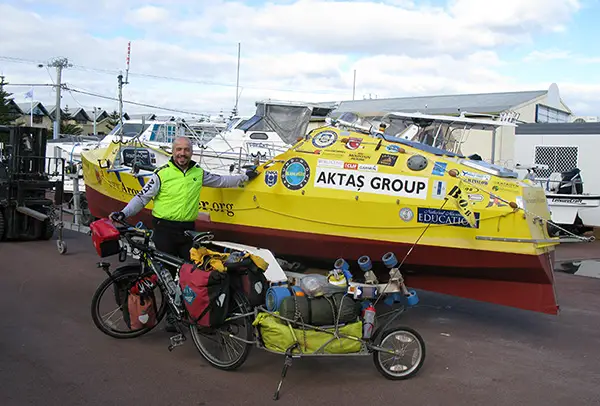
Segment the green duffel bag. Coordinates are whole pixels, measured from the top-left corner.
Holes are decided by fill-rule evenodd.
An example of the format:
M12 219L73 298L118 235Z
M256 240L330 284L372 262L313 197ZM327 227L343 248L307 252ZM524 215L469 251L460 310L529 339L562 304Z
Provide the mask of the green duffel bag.
M291 352L294 354L310 354L314 353L330 340L332 340L318 353L337 354L346 354L359 352L362 346L359 340L362 336L362 322L360 321L340 326L338 330L339 334L344 334L354 338L335 338L333 334L312 329L306 329L292 328L291 325L277 317L268 313L260 312L253 323L254 326L258 326L261 338L265 347L270 350L283 353L295 343L300 345ZM335 332L335 328L329 328L328 331Z
M345 293L336 293L328 297L322 296L315 298L310 298L306 296L289 296L283 299L279 309L279 313L282 317L306 324L310 324L314 326L330 326L338 324L352 323L358 320L360 316L361 307L360 303ZM300 317L296 314L296 310L298 310Z

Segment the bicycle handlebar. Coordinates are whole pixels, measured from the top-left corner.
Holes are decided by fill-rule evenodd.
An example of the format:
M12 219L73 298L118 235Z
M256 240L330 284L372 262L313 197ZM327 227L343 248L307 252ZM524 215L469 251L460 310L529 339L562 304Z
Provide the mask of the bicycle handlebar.
M142 222L138 222L135 226L123 220L119 220L109 219L112 221L122 225L121 227L117 226L116 228L127 241L132 248L138 249L141 251L149 253L159 258L178 265L185 264L186 260L182 258L168 254L150 246L149 242L153 232L145 228ZM131 239L135 236L145 237L143 243L137 242Z

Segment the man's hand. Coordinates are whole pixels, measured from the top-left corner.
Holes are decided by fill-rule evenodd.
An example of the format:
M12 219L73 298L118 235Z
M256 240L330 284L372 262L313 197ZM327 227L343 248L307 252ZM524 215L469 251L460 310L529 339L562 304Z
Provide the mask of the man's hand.
M248 178L248 180L251 180L257 177L260 174L255 170L257 169L253 168L251 169L246 171L246 175Z
M120 222L124 220L125 218L125 217L124 213L119 211L120 212L114 212L110 213L109 218L113 221Z

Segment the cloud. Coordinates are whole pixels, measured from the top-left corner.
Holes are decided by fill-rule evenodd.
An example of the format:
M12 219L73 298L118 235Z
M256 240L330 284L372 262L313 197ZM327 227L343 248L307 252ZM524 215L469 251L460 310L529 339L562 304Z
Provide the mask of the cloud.
M235 103L237 44L242 43L240 78L242 113L253 114L255 101L267 98L310 101L333 101L352 98L353 70L357 71L356 96L396 97L455 93L545 89L550 85L523 81L506 73L516 68L504 59L502 51L507 46L531 43L539 36L567 26L581 6L576 0L531 0L527 2L512 0L453 0L445 6L421 5L405 0L361 1L292 0L268 3L216 0L98 0L93 6L74 0L48 0L43 8L17 0L8 0L10 4L0 4L3 23L0 27L0 55L21 58L21 64L0 59L0 69L11 83L51 83L56 74L52 68L37 68L35 62L45 62L53 56L67 56L74 66L63 71L63 81L73 88L116 98L118 71L124 69L128 40L132 42L130 81L124 88L124 99L191 112L229 112ZM581 106L585 112L600 108L600 100L590 92L580 94L572 89L586 88L585 82L563 84L556 78L566 103L572 106ZM117 102L65 91L62 102L73 106L116 108ZM50 105L54 103L53 88L37 88L35 97ZM545 54L539 51L530 53L528 61L564 57L568 54ZM19 102L29 87L11 87ZM154 109L125 104L126 112L140 112Z
M149 5L134 9L127 14L128 20L135 24L153 24L170 21L170 13L168 9L161 7L153 6Z
M583 64L595 64L600 63L600 57L586 56L576 54L568 50L551 49L549 50L536 50L529 53L523 60L526 62L543 62L561 60L568 60L569 62Z

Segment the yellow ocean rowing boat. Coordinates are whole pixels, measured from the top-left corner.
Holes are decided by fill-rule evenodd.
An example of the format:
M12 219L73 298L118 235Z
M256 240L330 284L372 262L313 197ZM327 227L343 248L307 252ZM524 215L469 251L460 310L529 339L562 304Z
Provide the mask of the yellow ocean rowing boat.
M258 166L259 177L240 188L226 189L202 188L197 230L212 230L218 239L271 249L279 258L334 261L343 257L349 262L367 254L376 263L387 251L392 251L403 263L408 284L417 288L552 314L558 311L553 278L553 253L559 239L549 237L547 226L550 215L543 189L518 178L513 171L421 143L338 122L315 129L305 136L296 133L306 128L301 125L294 128L296 138L301 138L289 150ZM113 142L109 147L82 152L83 172L89 209L94 217L106 217L110 212L120 210L144 185L153 168L159 166L171 158L162 151L133 141L126 143ZM152 201L136 218L151 228ZM361 273L356 265L353 274L359 278ZM385 282L385 271L376 275ZM487 120L472 120L483 124Z

